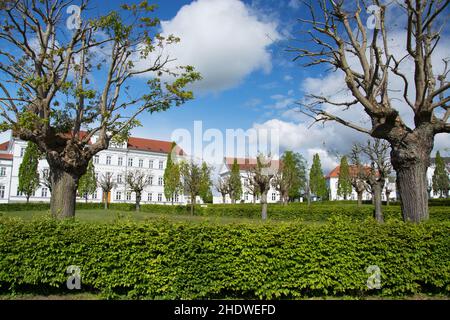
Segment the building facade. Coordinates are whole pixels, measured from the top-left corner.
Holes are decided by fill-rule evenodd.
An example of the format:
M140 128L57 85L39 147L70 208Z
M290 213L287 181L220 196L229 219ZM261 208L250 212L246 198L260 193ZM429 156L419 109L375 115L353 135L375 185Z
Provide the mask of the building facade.
M329 200L344 200L344 197L338 195L338 182L339 178L340 166L337 166L326 176L326 180L329 191ZM386 191L388 190L389 198L391 201L395 201L397 198L397 192L395 180L395 177L388 177L388 178L382 191L382 201L386 201L387 199ZM372 200L372 194L366 190L365 190L362 196L362 200ZM351 195L346 200L357 200L357 194L353 185ZM349 166L350 176L354 171L353 166ZM369 166L366 168L370 170Z
M88 196L88 202L101 202L105 199L110 203L134 203L136 194L128 189L126 183L126 175L132 170L144 170L150 177L150 184L143 190L141 204L170 204L172 199L166 199L164 195L164 171L168 154L173 146L171 142L134 137L130 137L127 142L120 145L111 143L109 148L98 153L93 159L97 180L108 173L112 174L116 186L106 196L99 185L94 194ZM26 142L11 136L10 140L0 144L0 203L17 202L25 202L27 198L18 191L19 169L28 142ZM38 169L41 180L41 184L29 200L35 202L49 202L51 194L49 189L44 182L44 177L49 175L49 167L47 161L43 158L39 163ZM185 204L189 199L180 193L174 197L174 204ZM184 151L177 147L176 151L177 157L184 157ZM78 201L84 201L83 197L79 194Z
M256 165L257 161L256 159L244 158L236 158L237 162L239 166L242 188L242 195L240 200L236 201L236 203L260 203L260 195L253 196L249 186L251 174L251 169ZM219 176L222 178L228 177L231 173L232 168L235 158L226 157L222 166L219 172ZM277 203L281 201L280 193L271 185L267 195L267 203ZM223 199L222 196L216 196L212 199L214 203L223 203ZM232 203L231 199L229 195L226 195L225 199L225 203ZM275 166L279 166L278 160L272 160Z

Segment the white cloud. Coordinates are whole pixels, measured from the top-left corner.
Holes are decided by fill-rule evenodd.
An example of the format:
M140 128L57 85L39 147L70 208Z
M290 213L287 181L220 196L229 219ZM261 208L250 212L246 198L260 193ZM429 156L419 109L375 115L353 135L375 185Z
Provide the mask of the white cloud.
M289 75L285 75L283 78L283 80L289 82L289 81L293 80L293 77Z
M289 7L296 10L300 8L301 4L300 0L290 0L288 4Z
M166 36L172 34L180 38L181 42L166 49L171 58L176 58L176 65L192 65L202 74L203 80L193 86L201 91L221 91L238 85L246 76L255 71L260 70L269 73L272 67L269 46L280 39L276 23L261 20L248 6L238 0L197 0L181 8L172 20L161 22L162 30L161 34Z

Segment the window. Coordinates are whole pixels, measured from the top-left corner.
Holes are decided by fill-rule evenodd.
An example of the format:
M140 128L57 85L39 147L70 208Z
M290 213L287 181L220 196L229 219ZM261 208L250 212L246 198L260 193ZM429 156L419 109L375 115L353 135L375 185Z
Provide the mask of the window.
M152 201L152 193L148 193L148 199L146 200L151 201Z
M94 164L99 164L99 156L97 155L95 156L94 157Z
M0 176L4 177L5 175L6 177L6 167L1 167L0 170Z
M133 166L133 158L129 158L128 161L128 166L131 167Z
M175 194L175 202L179 202L179 195L177 194Z
M245 193L245 200L248 201L249 199L249 194L247 193Z
M92 199L97 199L98 195L97 191L95 191L92 196Z
M131 193L129 190L126 195L126 200L129 201L131 200Z
M49 169L44 169L43 172L43 176L45 177L49 177Z
M5 186L1 185L3 186L0 186L0 198L3 199L4 199L5 195Z
M41 197L46 198L48 195L48 189L44 187L44 188L41 189Z
M161 186L163 185L163 179L164 178L160 177L158 179L158 185Z
M17 189L17 196L23 196L23 193L18 190L20 189Z
M149 160L149 168L153 168L153 160Z
M118 184L122 183L122 174L118 174L117 177L117 182Z
M272 201L275 201L276 199L276 193L272 193Z
M123 159L124 158L120 157L118 159L118 166L122 166L123 164Z
M143 159L139 159L139 167L142 168L143 166Z
M121 200L122 197L122 193L119 191L117 191L116 194L116 200Z
M149 185L153 185L153 176L150 176L149 179Z
M162 202L162 195L160 192L158 195L158 202Z
M99 178L99 173L97 172L95 172L95 179L98 180Z
M20 151L20 157L23 157L25 152L25 148L23 146Z
M109 165L111 165L111 156L107 156L106 160L106 164Z
M159 161L159 169L163 169L163 161Z

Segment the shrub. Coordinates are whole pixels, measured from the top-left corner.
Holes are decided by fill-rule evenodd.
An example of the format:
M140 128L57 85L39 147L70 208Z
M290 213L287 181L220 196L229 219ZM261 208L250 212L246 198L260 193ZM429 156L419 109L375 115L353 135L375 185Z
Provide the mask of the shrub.
M334 218L329 223L318 225L307 225L299 223L210 225L206 224L172 223L162 220L141 224L93 224L74 222L59 222L42 219L27 223L0 217L0 290L7 292L26 290L43 291L52 288L65 293L66 270L69 265L81 266L82 289L86 291L98 291L110 298L122 295L132 298L180 299L229 298L260 298L264 299L293 298L328 295L399 295L417 293L450 293L450 223L427 223L415 225L392 221L380 226L370 221L356 224L346 219ZM381 290L370 290L366 284L368 277L366 270L372 264L381 268Z

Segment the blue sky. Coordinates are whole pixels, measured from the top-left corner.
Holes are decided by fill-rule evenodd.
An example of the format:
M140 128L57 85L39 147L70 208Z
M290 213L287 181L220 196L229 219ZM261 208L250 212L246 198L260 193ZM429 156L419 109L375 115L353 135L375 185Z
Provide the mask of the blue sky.
M161 113L143 114L140 118L143 126L134 130L133 135L142 137L169 140L173 131L180 128L192 130L194 121L202 120L204 129L215 128L225 133L225 129L279 129L281 150L289 149L301 152L308 161L315 152L320 154L325 171L330 170L338 163L338 155L349 151L353 142L361 142L369 138L338 124L317 125L310 127L312 120L294 111L296 101L301 100L306 92L346 98L342 74L328 72L321 67L303 68L300 62L292 61L295 55L286 51L289 46L308 45L302 32L308 28L296 19L305 16L307 10L300 0L154 0L158 7L155 14L162 22L160 30L163 34L173 34L180 37L181 41L170 53L181 65L190 64L200 71L204 79L194 86L195 100ZM122 1L93 0L87 15L92 16L106 15L109 11L118 9ZM388 17L392 32L394 54L402 54L402 32L397 25L401 25L399 16L392 11ZM440 135L436 137L435 150L440 149L444 155L449 154L450 146L448 135ZM367 125L367 118L357 106L346 115L352 120ZM447 57L450 50L449 38L445 36L436 52L437 58ZM132 92L140 94L145 93L145 82L148 78L133 79ZM363 19L367 19L369 15L363 12ZM127 4L140 2L133 0ZM411 116L405 114L406 119Z

